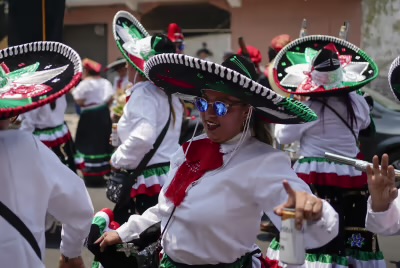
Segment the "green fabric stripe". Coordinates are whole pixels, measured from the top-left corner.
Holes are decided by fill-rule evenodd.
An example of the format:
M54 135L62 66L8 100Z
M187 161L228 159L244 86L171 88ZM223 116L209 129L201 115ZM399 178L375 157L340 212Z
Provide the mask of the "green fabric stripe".
M298 159L298 163L301 164L314 162L323 163L331 163L339 165L344 165L346 164L337 163L333 161L331 161L325 158L321 157L306 157Z
M160 176L168 174L170 168L169 166L165 166L163 167L158 167L145 170L144 170L142 174L145 179L154 176Z
M102 159L100 158L109 159L112 155L113 154L108 154L92 155L86 155L80 152L78 152L78 155L86 159Z
M92 107L85 108L81 110L81 113L90 112L102 109L105 109L103 108L108 106L106 104L102 104L102 105L91 108Z
M274 238L271 242L270 241L269 248L270 248L275 251L278 251L280 249L280 245L278 241Z
M52 129L44 130L37 130L32 133L35 135L46 134L50 134L50 135L55 133L63 129L64 125L61 125Z
M92 224L94 224L98 226L100 230L101 235L102 234L106 228L107 227L107 223L105 219L104 218L100 216L96 216L92 221Z
M348 266L348 261L347 257L343 257L335 255L321 254L306 254L306 261L314 263L317 262L325 264L330 264L335 263L342 266Z
M384 260L384 257L382 252L381 251L375 252L370 252L362 251L351 249L347 249L346 251L346 255L349 256L350 256L357 260L364 261L380 260Z
M96 261L93 261L91 268L100 268L100 262Z
M12 108L16 108L29 105L30 104L32 104L32 100L31 98L27 98L27 99L18 100L10 99L0 99L0 109Z
M384 260L383 254L381 251L377 252L368 252L351 249L346 249L346 257L339 256L335 255L321 254L306 254L306 261L311 262L318 262L326 264L336 263L336 264L344 266L348 266L348 257L352 257L354 259L367 262L377 260ZM268 247L274 251L279 251L280 247L279 242L275 239L273 239Z

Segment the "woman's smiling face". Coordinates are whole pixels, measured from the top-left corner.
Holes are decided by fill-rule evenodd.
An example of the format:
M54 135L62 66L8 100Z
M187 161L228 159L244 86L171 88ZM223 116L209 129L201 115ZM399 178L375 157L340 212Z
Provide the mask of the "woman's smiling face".
M201 116L202 122L206 131L208 138L214 142L219 143L223 143L231 139L240 133L243 129L244 123L247 117L249 110L249 106L241 102L241 100L235 97L219 92L211 90L203 90L203 98L209 103L208 108L205 112L201 112ZM222 116L217 116L213 104L217 101L225 103L228 107L227 113Z

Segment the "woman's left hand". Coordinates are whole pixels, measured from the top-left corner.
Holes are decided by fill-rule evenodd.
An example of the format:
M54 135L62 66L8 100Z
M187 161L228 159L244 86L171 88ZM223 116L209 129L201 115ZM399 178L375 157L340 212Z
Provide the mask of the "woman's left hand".
M295 209L295 215L296 227L299 231L302 228L303 220L316 221L320 220L322 216L323 204L322 200L313 195L306 192L298 192L293 190L287 181L283 181L283 186L288 195L288 199L286 203L283 204L276 208L274 212L279 216L282 216L283 208L290 208Z

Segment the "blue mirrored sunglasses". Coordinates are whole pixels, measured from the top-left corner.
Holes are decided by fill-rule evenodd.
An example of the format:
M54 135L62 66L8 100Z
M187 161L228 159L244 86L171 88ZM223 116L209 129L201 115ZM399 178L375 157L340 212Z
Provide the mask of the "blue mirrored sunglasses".
M212 103L208 102L206 99L198 97L198 98L195 99L195 104L197 108L200 112L205 112L208 110L209 106L209 105L213 106L215 114L220 117L226 115L228 111L229 107L236 105L240 105L243 103L239 103L227 104L223 102L217 101L216 101Z

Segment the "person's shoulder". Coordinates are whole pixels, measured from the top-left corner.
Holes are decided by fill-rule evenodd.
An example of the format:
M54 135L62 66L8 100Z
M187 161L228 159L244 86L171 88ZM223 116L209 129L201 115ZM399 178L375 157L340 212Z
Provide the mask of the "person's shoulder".
M276 156L277 155L282 157L286 157L288 155L282 151L275 148L271 145L260 141L254 137L249 138L249 148L253 151L255 156L258 157L268 157L272 155Z
M112 86L112 84L108 79L104 78L100 78L101 82L104 84L108 86Z
M21 156L31 151L38 151L38 148L40 144L37 139L31 132L23 130L13 129L15 130L10 130L0 131L0 140L1 140L8 146L16 150L21 150Z

